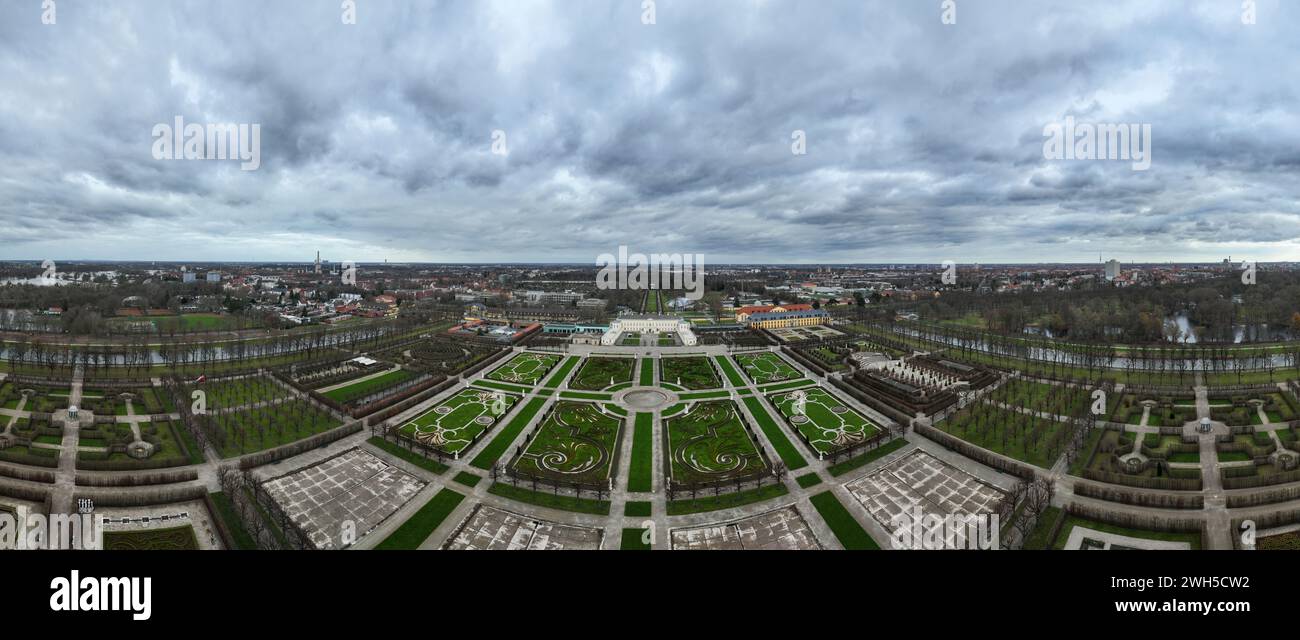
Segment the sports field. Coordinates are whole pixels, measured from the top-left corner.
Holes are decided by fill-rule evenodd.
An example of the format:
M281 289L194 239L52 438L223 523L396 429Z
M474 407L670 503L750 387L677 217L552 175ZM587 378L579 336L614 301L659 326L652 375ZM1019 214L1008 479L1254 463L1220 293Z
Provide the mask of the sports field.
M485 377L489 379L533 385L541 381L545 376L560 360L560 355L524 352L516 355L504 364L494 370Z
M745 373L754 383L759 384L789 380L802 377L801 373L777 354L773 352L762 352L754 354L741 354L734 356L736 361L742 368Z
M617 450L620 429L623 423L621 418L602 413L596 404L579 402L559 401L538 430L535 436L515 463L515 468L520 472L561 481L594 484L608 482Z
M712 366L707 357L676 357L660 359L661 380L683 386L689 389L715 389L722 386Z
M863 441L877 433L880 429L857 412L845 405L820 386L770 396L769 400L794 426L808 444L820 453L830 453Z
M763 471L767 465L744 426L736 405L730 401L697 402L689 411L665 422L670 452L670 474L674 481L684 483L719 481Z
M599 390L616 384L633 381L634 358L623 358L589 357L584 362L569 384L569 388L581 390Z
M518 396L502 392L473 389L465 389L401 427L398 431L447 454L456 454L468 448L483 433L506 413L519 400Z

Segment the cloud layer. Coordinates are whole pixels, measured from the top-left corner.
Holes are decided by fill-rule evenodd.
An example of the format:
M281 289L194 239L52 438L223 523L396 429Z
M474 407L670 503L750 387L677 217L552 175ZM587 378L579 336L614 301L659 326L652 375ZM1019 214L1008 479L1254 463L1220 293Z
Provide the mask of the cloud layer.
M588 262L623 243L639 251L702 252L710 262L908 262L1095 261L1099 254L1131 261L1297 258L1300 235L1300 6L1259 0L1256 25L1243 25L1238 0L1112 2L957 0L957 24L944 25L938 2L657 0L654 25L643 24L640 0L485 0L357 2L357 25L342 24L340 2L82 2L58 0L56 25L42 25L40 2L7 2L0 16L0 259L310 260L318 248L332 260ZM1043 127L1071 115L1081 122L1150 123L1153 131L1152 169L1135 173L1125 161L1066 162L1043 159ZM261 124L261 169L244 173L235 161L166 161L151 156L151 129L180 115L188 122ZM492 154L492 131L504 131L509 155ZM807 155L790 153L795 130L806 132Z

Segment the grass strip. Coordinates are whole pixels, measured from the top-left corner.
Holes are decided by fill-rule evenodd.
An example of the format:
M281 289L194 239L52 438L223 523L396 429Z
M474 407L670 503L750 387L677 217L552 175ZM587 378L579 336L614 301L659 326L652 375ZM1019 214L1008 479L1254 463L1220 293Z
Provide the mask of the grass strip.
M897 438L862 455L831 466L827 470L833 477L837 477L856 469L897 450L905 446L909 442L902 438Z
M558 387L566 378L580 359L576 356L570 356L551 376L544 386L551 389Z
M671 501L667 503L667 515L685 515L719 510L736 507L763 501L788 494L788 490L784 484L774 484L758 488L716 496Z
M488 489L489 493L513 500L538 506L573 512L597 515L610 515L610 502L605 500L599 500L539 492L501 482L496 482Z
M648 492L652 490L653 459L653 414L647 413L638 413L635 418L631 456L631 460L629 468L628 487L628 492Z
M464 499L464 495L445 487L432 497L423 507L378 545L374 548L382 550L413 550L418 548Z
M423 456L379 437L368 438L367 443L409 463L436 474L441 475L449 469L447 465L432 459Z
M471 463L475 467L485 470L490 469L507 450L510 445L523 430L527 424L540 410L547 400L541 398L532 398L514 418L479 454Z
M832 492L828 490L811 497L810 501L845 549L850 550L875 550L880 549L879 545L875 542Z
M792 471L806 467L808 463L797 450L760 402L756 397L747 397L742 399L773 447L786 465L788 470Z

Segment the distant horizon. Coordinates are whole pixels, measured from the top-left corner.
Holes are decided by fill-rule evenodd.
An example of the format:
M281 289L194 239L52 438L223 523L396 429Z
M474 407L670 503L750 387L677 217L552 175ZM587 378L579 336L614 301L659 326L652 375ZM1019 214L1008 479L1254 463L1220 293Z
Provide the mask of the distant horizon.
M169 265L313 265L315 261L281 260L180 260L144 259L52 258L56 264L131 264L158 263ZM595 262L554 261L550 262L508 261L452 261L444 262L357 260L353 262L357 265L420 266L545 266L556 267L565 266L599 268ZM943 262L905 261L886 262L723 262L709 263L713 267L796 267L800 268L821 267L851 267L858 268L904 266L941 266ZM989 262L973 261L954 263L958 265L976 265L989 267L1010 266L1062 266L1066 267L1089 266L1104 267L1105 262ZM1119 259L1120 266L1194 266L1221 265L1223 260L1197 261L1143 261L1127 262ZM42 259L0 259L0 264L40 264ZM1286 265L1300 263L1300 261L1255 261L1256 265L1277 264ZM322 258L322 263L341 264L346 261L338 260L327 261ZM1234 258L1231 264L1237 264L1241 261Z

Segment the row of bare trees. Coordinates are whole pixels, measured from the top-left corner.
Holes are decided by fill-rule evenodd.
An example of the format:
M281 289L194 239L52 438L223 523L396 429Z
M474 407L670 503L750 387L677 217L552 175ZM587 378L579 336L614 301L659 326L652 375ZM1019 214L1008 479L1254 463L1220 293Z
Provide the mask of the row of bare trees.
M403 330L394 322L376 322L334 331L315 327L291 334L252 339L224 340L152 339L144 335L115 340L109 344L69 344L61 338L20 334L3 343L3 356L21 370L28 367L45 368L47 375L68 374L77 367L81 367L88 378L106 374L110 368L124 369L128 375L147 372L157 364L175 371L203 371L220 362L267 358L272 356L291 355L309 360L333 349L344 349L353 352L379 344Z
M223 465L218 470L218 481L222 491L231 504L238 522L249 535L258 549L289 549L298 550L310 548L305 537L282 509L275 508L274 503L267 496L251 470L241 470L232 465Z

